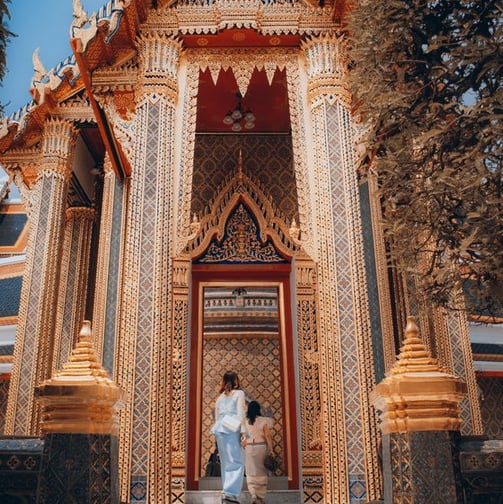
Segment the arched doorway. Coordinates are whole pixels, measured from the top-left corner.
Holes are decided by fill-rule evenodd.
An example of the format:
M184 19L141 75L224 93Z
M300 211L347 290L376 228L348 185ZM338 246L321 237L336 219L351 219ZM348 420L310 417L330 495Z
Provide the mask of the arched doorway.
M240 375L249 400L257 400L264 405L265 412L274 418L274 440L276 449L283 457L283 469L276 475L285 479L285 488L299 489L299 450L297 417L299 396L295 371L297 367L296 352L297 345L292 312L292 260L298 248L289 240L286 224L274 219L274 211L259 188L243 174L239 165L236 176L222 193L220 202L216 202L210 215L202 219L199 232L187 250L191 257L191 318L187 461L187 489L199 489L204 475L205 463L211 453L213 441L208 431L212 423L212 409L221 377L226 370L233 369Z
M216 395L215 389L225 369L237 370L249 399L256 399L264 405L265 412L274 418L273 434L275 449L283 455L284 466L276 476L284 478L287 488L294 489L299 488L299 464L296 405L295 348L291 311L290 264L284 264L272 267L268 265L210 266L193 265L192 276L192 317L190 373L188 455L188 489L200 489L200 481L204 476L204 464L211 452L212 444L208 429L212 422L211 412ZM208 300L208 289L213 293L220 288L222 293L217 299L221 302L226 291L238 289L250 292L250 297L241 296L255 304L260 300L259 293L274 293L277 304L278 324L276 332L258 331L254 334L246 327L231 334L212 335L204 331L204 307ZM274 302L272 295L268 300Z
M187 428L184 455L180 452L172 462L184 472L187 490L199 490L208 456L212 447L212 437L207 433L212 422L211 413L222 372L227 370L228 360L220 356L230 347L236 356L251 349L268 357L261 362L276 375L268 380L276 395L264 393L266 380L256 380L254 374L242 366L236 370L242 377L245 390L250 389L252 397L268 402L266 412L276 417L276 449L282 453L284 463L281 488L319 493L321 479L317 476L321 469L321 406L319 394L319 378L316 295L316 266L290 234L289 227L258 183L244 173L239 162L237 173L223 184L208 213L191 225L192 234L184 253L174 261L174 281L177 286L174 334L183 338L183 328L187 327L187 358L190 368L187 372L187 408L182 408L179 428ZM277 307L276 328L261 328L262 334L252 336L250 325L246 319L238 339L214 331L215 327L205 321L205 303L216 297L221 301L229 294L237 304L237 291L247 291L246 299L254 299L256 288L270 296L273 291ZM184 439L182 431L177 429L174 434L176 439ZM177 355L173 362L183 362L183 355ZM181 396L174 404L184 404ZM240 360L235 356L229 367ZM203 352L211 349L209 357ZM256 353L246 359L255 358Z

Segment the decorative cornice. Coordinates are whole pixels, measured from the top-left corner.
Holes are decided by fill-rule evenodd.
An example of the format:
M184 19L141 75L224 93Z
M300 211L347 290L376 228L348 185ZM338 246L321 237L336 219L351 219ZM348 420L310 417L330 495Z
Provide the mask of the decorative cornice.
M189 63L199 65L201 71L210 70L213 82L216 86L220 70L226 70L231 69L236 79L241 96L245 96L254 70L265 70L268 79L271 83L276 69L282 70L292 62L292 58L298 56L298 50L294 48L288 49L282 48L256 49L252 52L244 48L230 48L228 49L200 49L186 50L184 54Z
M178 91L177 77L180 57L182 50L182 45L180 41L173 37L155 32L143 32L138 39L138 49L140 81L146 91L159 92L176 102Z
M343 106L348 107L350 102L351 97L346 80L349 62L347 51L347 43L343 37L332 34L324 34L324 35L313 37L306 41L302 44L306 57L307 64L306 69L308 77L308 97L313 104L319 99L327 99L331 104L338 100Z
M397 361L384 380L374 388L369 397L380 414L382 433L386 434L392 432L431 431L459 431L461 423L459 404L467 392L466 384L456 377L445 372L438 364L419 337L419 332L414 317L408 317L408 321L405 331L405 340Z
M289 34L312 35L322 33L334 28L331 6L323 8L310 6L298 1L290 2L273 1L265 3L258 2L254 0L217 0L209 2L194 1L179 2L175 7L167 7L151 12L144 25L170 34L217 34L220 30L240 28L253 29L263 35L274 35Z
M76 344L67 363L63 364L63 369L55 373L52 378L43 382L35 391L36 396L42 405L42 417L41 428L43 433L74 433L117 434L118 422L116 411L116 405L120 405L124 394L115 383L109 378L108 374L97 360L93 346L90 322L84 321Z

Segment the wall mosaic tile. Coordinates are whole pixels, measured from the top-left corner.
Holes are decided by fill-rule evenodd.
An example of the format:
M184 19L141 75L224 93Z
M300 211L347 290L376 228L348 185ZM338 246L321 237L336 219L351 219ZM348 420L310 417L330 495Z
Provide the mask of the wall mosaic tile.
M237 166L239 149L243 152L243 171L250 176L259 180L262 187L267 187L270 196L279 210L286 216L289 221L294 217L298 220L297 193L293 168L293 158L291 136L287 135L197 135L196 140L194 159L193 186L191 212L200 216L204 214L207 206L216 196L220 184L231 174L235 172Z
M0 435L4 434L5 418L6 413L8 396L9 382L8 380L0 381Z
M242 387L249 400L257 400L262 406L264 416L271 416L274 420L273 433L273 442L276 453L283 455L282 412L282 401L280 376L279 345L278 339L260 338L237 338L206 338L203 352L203 404L201 466L204 470L205 465L214 447L214 437L209 434L213 421L213 416L214 405L223 374L228 370L233 370L238 373Z
M503 439L503 378L497 377L478 377L477 380L481 395L481 412L484 434L490 438L499 439Z

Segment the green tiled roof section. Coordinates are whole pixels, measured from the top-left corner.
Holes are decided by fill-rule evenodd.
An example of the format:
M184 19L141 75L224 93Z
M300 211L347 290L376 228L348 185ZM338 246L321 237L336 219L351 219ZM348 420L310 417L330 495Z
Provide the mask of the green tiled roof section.
M25 226L27 222L27 214L4 214L0 213L0 247L10 246L14 246Z
M22 276L18 276L16 277L0 279L0 318L4 317L17 316L19 309L20 297L22 281Z
M483 343L485 344L477 343L472 343L472 352L475 354L490 354L499 355L503 354L503 345L497 344L491 344Z
M14 345L2 345L4 346L0 346L0 356L8 356L13 355L14 347Z

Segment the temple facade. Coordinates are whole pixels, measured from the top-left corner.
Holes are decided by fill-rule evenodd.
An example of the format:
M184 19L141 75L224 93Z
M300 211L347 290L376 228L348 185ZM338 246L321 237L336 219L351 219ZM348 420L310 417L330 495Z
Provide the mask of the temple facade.
M110 434L114 442L100 449L117 451L117 496L121 503L204 502L197 497L214 490L204 471L215 441L209 434L216 391L225 370L237 371L248 399L258 400L273 419L273 443L283 465L271 479L281 502L345 504L385 499L395 502L420 502L385 493L387 468L416 450L426 457L453 435L502 437L502 369L478 373L466 311L449 313L417 302L411 281L389 267L374 176L360 180L355 169L359 126L351 114L351 92L346 81L349 64L344 26L345 2L226 0L190 1L113 0L91 16L77 2L69 35L73 55L49 72L36 60L30 91L34 100L1 123L0 162L19 191L25 217L13 242L4 245L0 281L20 293L15 313L6 313L4 327L16 326L12 356L4 356L1 421L4 436L38 438L49 433ZM68 376L101 378L97 362L120 391L113 407L117 421L68 424L79 402L60 407L56 422L40 397L50 396ZM422 395L419 420L403 405L403 417L417 419L399 424L390 417L391 386L375 389L386 377L407 375L407 369L430 376L444 374L449 386L432 422L425 404L438 398L445 381L431 381L431 396ZM432 456L429 469L453 481L454 454L445 468L445 458ZM403 340L413 347L401 360L420 359L393 373ZM93 346L88 367L76 365L83 340ZM424 493L437 491L438 481L418 476L410 485L420 485ZM448 502L458 502L460 490L446 483ZM78 347L83 320L91 321L84 338ZM415 315L421 340L414 326L407 326L407 315ZM23 251L22 268L13 258ZM411 437L417 431L433 435Z

